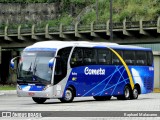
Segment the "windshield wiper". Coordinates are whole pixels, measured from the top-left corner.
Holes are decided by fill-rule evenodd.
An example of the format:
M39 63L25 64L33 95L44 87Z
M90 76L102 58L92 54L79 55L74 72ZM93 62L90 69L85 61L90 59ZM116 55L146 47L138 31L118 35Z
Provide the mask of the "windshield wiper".
M27 74L30 74L31 73L32 61L28 70Z
M35 64L35 66L33 70L33 75L35 75L37 70L37 64Z

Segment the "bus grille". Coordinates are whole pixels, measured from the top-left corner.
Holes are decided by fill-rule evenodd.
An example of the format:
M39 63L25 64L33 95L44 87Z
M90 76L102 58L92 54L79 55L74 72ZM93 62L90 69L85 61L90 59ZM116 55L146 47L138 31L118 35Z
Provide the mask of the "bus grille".
M144 78L144 87L148 90L153 90L153 85L152 78L151 77L148 77Z

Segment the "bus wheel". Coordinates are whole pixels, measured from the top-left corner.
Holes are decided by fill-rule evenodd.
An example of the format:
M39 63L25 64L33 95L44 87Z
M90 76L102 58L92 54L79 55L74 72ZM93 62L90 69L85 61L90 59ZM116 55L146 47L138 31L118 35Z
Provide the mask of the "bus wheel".
M33 101L39 104L42 104L48 99L44 98L32 97Z
M93 96L93 98L97 101L101 101L110 100L111 98L111 96Z
M67 88L67 90L65 92L65 96L64 97L59 99L61 102L66 103L72 102L74 98L74 93L72 88L71 87Z
M124 91L124 95L118 96L117 97L118 100L129 100L131 96L131 90L129 86L125 86Z
M138 88L136 86L133 90L132 94L131 99L137 99L138 97Z

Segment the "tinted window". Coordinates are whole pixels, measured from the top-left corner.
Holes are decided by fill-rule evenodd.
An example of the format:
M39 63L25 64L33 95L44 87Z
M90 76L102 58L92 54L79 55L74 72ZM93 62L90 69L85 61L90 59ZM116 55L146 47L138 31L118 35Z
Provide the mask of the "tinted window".
M109 50L105 49L97 49L98 59L98 64L105 64L103 65L107 64L111 64L111 52Z
M121 62L115 53L112 52L112 64L115 65L121 65L122 63ZM118 50L115 51L123 58L123 56L122 51Z
M124 59L127 65L134 65L135 63L135 52L133 51L124 51L123 54Z
M71 57L71 59L70 63L71 67L75 67L83 65L83 52L82 48L75 48Z
M144 51L136 51L136 55L135 53L136 57L136 65L147 65L147 53Z
M97 61L96 50L92 48L85 48L83 51L83 64L86 65L93 65L97 63Z
M147 52L147 65L151 66L153 62L153 56L152 52Z

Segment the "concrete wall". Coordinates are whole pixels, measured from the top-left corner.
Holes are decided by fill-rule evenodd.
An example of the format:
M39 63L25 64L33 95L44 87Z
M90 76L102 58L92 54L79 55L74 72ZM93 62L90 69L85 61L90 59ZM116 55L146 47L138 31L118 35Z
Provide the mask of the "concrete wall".
M17 23L26 22L30 21L35 22L43 20L54 19L57 15L58 6L57 4L59 3L48 3L50 4L44 3L27 4L23 3L22 4L18 3L0 3L0 23L7 23L5 22L13 23Z
M155 51L153 52L154 56L154 88L159 88L160 90L160 52Z

